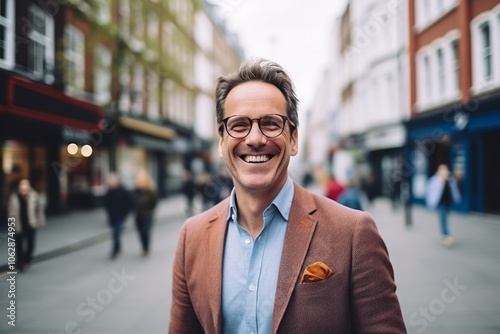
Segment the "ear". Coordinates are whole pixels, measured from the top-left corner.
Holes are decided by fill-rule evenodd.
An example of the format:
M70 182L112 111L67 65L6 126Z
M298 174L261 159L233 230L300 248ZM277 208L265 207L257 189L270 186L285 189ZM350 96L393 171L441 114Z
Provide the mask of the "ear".
M292 133L291 132L290 142L291 146L290 147L291 156L294 156L298 154L298 129L296 128L295 127Z

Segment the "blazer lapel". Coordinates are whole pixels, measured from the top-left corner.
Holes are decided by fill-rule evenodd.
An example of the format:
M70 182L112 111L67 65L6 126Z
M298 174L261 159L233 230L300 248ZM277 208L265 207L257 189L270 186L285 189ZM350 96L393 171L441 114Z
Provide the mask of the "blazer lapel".
M292 203L288 225L283 248L278 278L273 315L273 320L272 333L276 333L298 279L301 273L301 269L316 226L316 222L310 214L317 209L311 195L303 188L295 184L294 195Z
M207 258L206 273L206 278L208 278L205 282L207 283L206 290L210 295L209 302L211 315L215 331L215 333L221 333L221 327L222 282L222 267L224 243L227 225L226 217L227 219L229 201L227 200L225 204L221 205L220 208L209 221L207 227L206 260Z

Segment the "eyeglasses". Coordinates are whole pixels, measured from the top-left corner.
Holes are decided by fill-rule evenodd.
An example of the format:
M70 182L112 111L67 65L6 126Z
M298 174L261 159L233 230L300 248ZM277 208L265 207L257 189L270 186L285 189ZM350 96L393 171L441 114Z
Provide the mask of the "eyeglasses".
M293 127L295 127L294 123L286 116L278 114L271 114L258 118L251 119L250 117L236 115L225 118L220 122L224 125L228 135L236 139L242 139L248 136L251 131L253 125L253 121L257 121L260 130L263 135L269 138L273 138L277 137L283 133L287 119Z

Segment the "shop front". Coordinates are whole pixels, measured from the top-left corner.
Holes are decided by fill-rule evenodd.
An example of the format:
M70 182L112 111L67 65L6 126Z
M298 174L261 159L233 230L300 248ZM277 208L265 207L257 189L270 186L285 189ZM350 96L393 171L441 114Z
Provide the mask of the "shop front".
M146 170L152 179L160 196L163 197L167 195L168 191L168 183L169 167L168 162L174 159L175 155L174 144L178 135L176 131L168 127L147 121L130 117L122 116L120 119L120 125L121 129L117 143L116 168L125 187L131 190L135 185L135 178L139 170Z
M7 88L1 93L0 102L0 142L2 149L0 163L2 167L1 183L3 202L13 190L14 185L19 178L28 178L35 190L41 194L45 202L47 213L59 212L76 207L87 207L92 205L92 191L97 189L100 181L95 182L99 172L95 166L95 153L105 150L102 140L98 140L106 129L100 109L91 103L73 98L56 89L13 75L2 75L0 79Z
M401 165L401 160L406 138L406 131L403 124L397 123L371 129L364 134L364 147L366 151L365 155L371 172L374 178L375 187L374 191L375 195L393 199L399 196L402 178Z
M500 188L500 157L497 152L497 147L500 142L500 117L499 98L490 98L486 99L478 99L470 103L468 107L447 109L435 114L414 118L407 123L409 153L406 159L406 169L410 175L412 199L415 204L425 204L425 191L427 179L436 171L439 164L447 164L458 182L462 195L462 201L453 208L461 212L475 211L485 213L500 214L500 204L497 193Z

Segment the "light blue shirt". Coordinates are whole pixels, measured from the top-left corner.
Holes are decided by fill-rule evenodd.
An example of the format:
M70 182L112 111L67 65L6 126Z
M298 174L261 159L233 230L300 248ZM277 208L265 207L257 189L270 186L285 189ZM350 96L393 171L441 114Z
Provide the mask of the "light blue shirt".
M238 224L238 215L234 190L231 194L227 234L225 242L222 279L222 295L223 333L229 334L240 333L264 334L271 333L275 294L282 251L294 190L293 181L289 178L275 199L263 212L263 229L254 240L249 232Z

